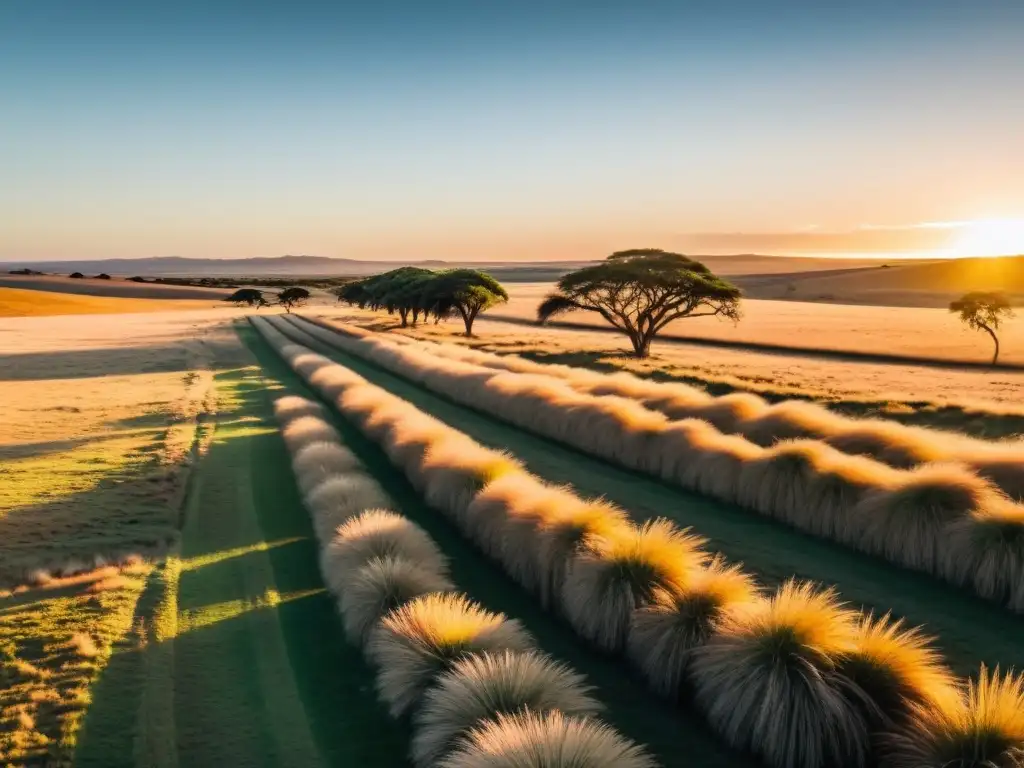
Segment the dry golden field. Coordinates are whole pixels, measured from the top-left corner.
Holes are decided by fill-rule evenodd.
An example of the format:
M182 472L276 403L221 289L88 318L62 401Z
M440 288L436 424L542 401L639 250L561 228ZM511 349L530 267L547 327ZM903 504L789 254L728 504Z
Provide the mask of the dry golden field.
M237 345L221 321L197 321L177 313L0 318L0 475L0 645L3 683L0 698L0 755L14 764L41 764L46 756L59 762L71 754L92 696L89 686L118 644L138 642L147 630L133 625L133 614L152 574L152 563L175 545L187 478L198 445L199 425L213 407L213 364ZM139 300L94 300L135 305Z
M742 303L743 318L737 325L714 318L698 318L675 321L664 332L703 338L740 342L786 345L803 348L930 357L945 360L964 360L986 362L991 359L992 345L987 335L964 328L956 316L943 309L934 308L871 306L748 299ZM493 310L490 315L535 319L537 306L554 285L542 283L509 284L510 302ZM1002 346L1001 361L1008 363L1024 364L1024 312L1018 312L1017 317L1007 322L1000 334ZM564 315L558 319L602 326L605 322L591 313L577 312Z
M206 300L162 298L123 298L92 295L82 295L43 290L0 287L0 317L22 317L64 315L116 314L173 311L213 307L213 302Z
M1023 413L1024 373L1017 371L958 370L884 363L847 361L654 341L649 359L638 360L628 355L628 341L622 336L596 331L518 325L488 320L486 315L477 323L474 339L466 339L454 323L435 325L427 324L400 332L419 337L465 343L490 351L527 355L538 361L659 375L707 386L780 395L802 395L831 402L852 401L885 407L897 413L912 406L946 406L997 413ZM385 314L353 309L317 310L313 313L332 319L347 320L375 329L395 329L396 322Z

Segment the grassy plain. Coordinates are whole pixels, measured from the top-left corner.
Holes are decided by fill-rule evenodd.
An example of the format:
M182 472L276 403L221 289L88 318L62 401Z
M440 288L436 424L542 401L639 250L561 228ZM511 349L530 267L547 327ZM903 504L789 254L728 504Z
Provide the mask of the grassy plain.
M371 474L385 489L395 504L395 510L421 526L449 557L452 581L470 597L493 611L499 611L521 621L535 638L542 649L586 675L588 681L597 688L596 695L605 706L603 718L631 738L648 746L665 768L697 764L703 768L748 765L747 760L725 748L696 716L684 716L665 705L646 689L640 680L616 660L593 652L565 624L542 609L537 600L509 578L500 567L469 543L441 513L431 508L395 467L384 452L351 424L334 413L331 417L345 444L355 452ZM287 384L289 392L310 395L299 379L287 371L283 363L265 342L257 339L250 341L265 371ZM382 761L381 765L398 765Z
M413 337L468 345L485 351L515 354L544 363L559 363L609 372L624 370L663 381L678 381L702 387L715 394L743 391L758 393L770 400L793 398L812 399L850 416L879 416L907 423L956 430L983 437L1000 438L1024 433L1024 408L1020 396L1024 382L1024 372L971 370L823 359L807 356L774 354L669 343L654 343L649 359L638 360L627 354L625 337L597 332L478 321L473 339L462 336L455 323L424 324L414 328L398 329L396 320L384 314L355 309L315 310L309 312L328 321L349 322L371 329L405 334Z
M131 320L108 326L102 317L5 319L0 325L5 348L0 360L0 474L0 646L4 683L0 688L0 757L15 764L63 764L76 749L79 727L91 701L90 684L124 639L139 634L137 606L153 573L149 560L174 546L180 510L202 421L210 409L212 351L225 341L211 333L202 338L177 337L153 346L143 333L127 346L122 337L131 334Z
M988 362L992 355L991 340L984 334L966 329L955 315L940 307L875 306L835 303L842 300L841 293L836 293L834 302L818 302L747 299L742 303L743 319L737 324L711 317L677 320L666 327L665 332L698 338L733 342L786 345L811 350L815 349L928 357L940 360ZM538 303L553 287L554 283L522 283L509 286L509 304L491 310L491 316L534 320ZM1002 345L1001 361L1009 363L1024 363L1024 312L1019 312L1017 317L1007 322L1000 334ZM589 325L608 326L603 320L592 313L574 311L558 318ZM836 284L841 287L842 281L836 277Z
M213 302L193 299L177 300L161 298L128 298L75 294L20 288L0 287L0 317L17 317L63 315L112 314L152 312L165 312L175 310L209 308Z
M1024 629L1024 619L924 575L909 572L877 559L810 536L741 509L674 488L557 445L441 397L359 358L322 347L318 350L488 446L508 449L525 463L532 472L552 482L570 484L583 494L605 497L627 509L637 521L665 516L711 539L710 547L743 564L767 584L777 584L792 576L838 587L844 600L877 613L891 612L935 635L950 664L961 674L975 673L979 663L1024 666L1024 653L1010 638Z

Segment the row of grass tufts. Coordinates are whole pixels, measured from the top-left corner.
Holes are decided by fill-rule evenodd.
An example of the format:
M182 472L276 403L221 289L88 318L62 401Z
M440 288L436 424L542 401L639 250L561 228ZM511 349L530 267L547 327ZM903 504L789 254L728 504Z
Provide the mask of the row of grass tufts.
M675 421L626 397L584 394L555 377L502 371L440 357L409 344L396 344L377 335L347 336L308 322L276 320L292 334L299 333L370 361L470 407L501 418L517 426L595 456L713 498L734 503L813 534L970 589L1017 612L1024 612L1024 504L1013 501L992 482L961 464L929 464L902 470L864 456L848 454L815 439L784 440L766 448L738 435L723 434L706 421L693 418Z
M655 691L672 701L690 699L727 743L779 768L880 765L902 768L1016 765L1024 749L1024 732L1018 723L1024 700L1020 678L982 671L977 682L964 686L952 676L925 636L885 617L865 616L842 605L835 593L792 581L768 594L739 568L706 551L704 540L661 519L636 527L625 512L605 502L578 498L569 488L549 486L524 470L512 456L488 449L328 359L292 342L263 319L252 321L290 366L386 452L424 495L515 579L601 651L627 657Z
M656 764L644 751L595 718L600 708L583 677L539 651L519 622L488 611L456 591L449 577L447 559L426 532L407 518L388 510L388 496L345 446L316 403L293 395L277 399L275 408L303 498L311 514L321 550L320 564L325 583L337 600L348 640L359 646L377 670L376 692L393 717L413 719L410 759L417 767L556 766L587 768L650 768Z
M660 382L625 372L607 374L567 365L538 363L515 355L490 353L456 344L434 342L393 335L387 338L419 348L439 357L512 372L558 377L579 392L596 395L614 395L632 399L675 420L696 419L707 421L723 433L740 435L765 448L782 440L809 438L820 440L846 453L864 455L895 467L906 468L933 462L961 462L995 483L1010 496L1024 501L1024 441L987 441L952 432L905 425L885 419L856 419L832 412L820 404L794 399L772 404L752 393L733 393L716 397L697 387L678 382Z

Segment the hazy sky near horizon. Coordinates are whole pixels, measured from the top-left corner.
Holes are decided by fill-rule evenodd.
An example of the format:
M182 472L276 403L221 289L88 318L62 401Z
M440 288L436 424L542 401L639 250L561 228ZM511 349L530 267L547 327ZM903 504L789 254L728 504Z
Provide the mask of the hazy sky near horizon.
M941 248L959 229L922 223L1024 218L1024 2L1017 0L740 1L532 2L142 2L13 0L0 4L0 260L160 256L237 257L305 253L344 258L593 259L619 247L656 246L692 252L890 252Z

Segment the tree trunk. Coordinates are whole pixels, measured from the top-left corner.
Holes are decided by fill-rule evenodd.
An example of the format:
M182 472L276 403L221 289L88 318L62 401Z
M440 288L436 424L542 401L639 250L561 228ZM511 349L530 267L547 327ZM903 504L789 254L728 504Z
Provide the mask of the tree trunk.
M991 336L995 347L993 359L991 364L995 366L998 360L1000 349L999 340L993 330L987 326L982 326L985 331Z
M419 316L419 310L413 307L412 312L412 324L414 327L417 325Z
M288 303L284 303L284 305L287 314L290 314L290 306Z
M401 322L400 324L403 328L408 326L408 310L403 308L404 309L399 309L399 313Z
M465 327L465 337L472 337L472 327L479 309L475 308L467 311L460 307L458 309L463 319Z
M634 351L634 356L640 359L646 358L649 354L650 345L654 335L653 333L647 332L633 331L635 332L627 332Z

